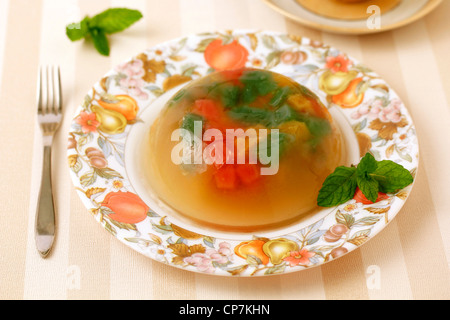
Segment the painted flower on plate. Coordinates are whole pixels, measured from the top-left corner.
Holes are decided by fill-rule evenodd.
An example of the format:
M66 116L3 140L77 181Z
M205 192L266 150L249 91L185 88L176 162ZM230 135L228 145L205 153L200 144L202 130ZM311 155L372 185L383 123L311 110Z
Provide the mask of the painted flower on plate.
M225 265L229 263L232 252L228 243L222 242L219 246L219 250L212 249L208 249L203 253L195 253L188 257L184 258L184 262L194 266L201 272L212 273L215 271L215 265Z
M96 120L96 114L94 113L90 113L83 111L82 111L78 117L76 119L76 123L80 125L83 132L83 133L96 132L97 128L100 124L100 122Z
M128 93L140 99L148 99L148 94L141 89L147 84L143 79L146 73L144 67L144 61L140 59L133 59L132 61L119 65L116 69L122 76L119 81L120 86L128 91Z
M310 258L316 255L314 254L316 253L307 250L305 248L298 251L294 251L290 252L289 256L284 258L283 260L289 263L290 266L293 267L299 265L309 265L310 263Z
M348 72L349 68L352 64L351 60L346 57L345 55L341 54L337 56L328 56L326 59L326 63L325 67L329 69L334 73L341 72Z

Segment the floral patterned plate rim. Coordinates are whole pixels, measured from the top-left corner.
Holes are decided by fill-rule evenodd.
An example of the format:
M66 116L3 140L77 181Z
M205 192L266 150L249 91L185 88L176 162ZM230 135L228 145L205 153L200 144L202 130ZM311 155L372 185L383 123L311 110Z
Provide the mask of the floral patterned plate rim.
M414 125L407 109L394 90L372 70L337 49L310 39L277 32L253 30L233 30L221 32L210 32L186 36L157 45L123 63L110 71L94 85L76 111L69 131L68 163L74 185L83 203L98 222L118 240L145 256L169 265L191 271L226 276L261 276L287 273L306 269L332 261L359 247L380 232L397 214L409 195L412 185L394 194L380 194L378 202L370 203L357 192L353 199L309 223L274 236L253 235L242 239L197 232L188 227L175 224L170 218L157 214L138 196L125 170L125 154L127 139L133 127L140 122L139 116L159 97L179 86L216 70L231 69L244 66L266 69L286 75L315 92L328 107L338 109L349 124L360 150L360 156L370 151L377 160L388 159L401 164L415 175L418 167L419 149Z

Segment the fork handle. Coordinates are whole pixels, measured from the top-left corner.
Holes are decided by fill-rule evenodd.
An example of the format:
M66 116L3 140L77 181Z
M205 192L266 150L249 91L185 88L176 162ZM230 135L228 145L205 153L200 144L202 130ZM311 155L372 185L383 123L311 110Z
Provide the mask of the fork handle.
M51 173L51 146L44 146L44 150L42 177L38 200L35 227L35 240L37 249L42 257L46 257L52 247L55 233L55 210L52 190Z

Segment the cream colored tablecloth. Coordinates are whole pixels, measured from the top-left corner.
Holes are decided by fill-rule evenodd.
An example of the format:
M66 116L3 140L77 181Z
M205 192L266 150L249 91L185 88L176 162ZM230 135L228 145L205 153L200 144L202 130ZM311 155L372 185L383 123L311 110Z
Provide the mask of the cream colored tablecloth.
M450 1L446 0L440 7L423 19L400 29L369 36L351 36L335 35L306 28L286 19L258 0L0 0L0 218L0 299L446 299L450 298L450 185ZM361 61L379 73L401 96L414 119L420 142L420 168L412 194L398 216L379 234L362 247L339 259L323 266L285 275L257 278L214 277L180 270L146 258L117 241L98 224L83 205L71 182L67 165L66 151L68 126L74 111L93 84L112 67L151 46L183 35L224 29L253 29L283 31L320 40L336 47ZM39 64L58 63L62 69L65 115L65 121L55 141L53 181L56 191L57 219L57 239L51 255L45 260L41 259L35 248L33 231L42 153L35 108L36 76ZM89 46L80 42L72 43L65 37L65 25L87 14L95 14L107 8L124 6L141 10L145 17L131 28L113 37L110 58L102 57Z

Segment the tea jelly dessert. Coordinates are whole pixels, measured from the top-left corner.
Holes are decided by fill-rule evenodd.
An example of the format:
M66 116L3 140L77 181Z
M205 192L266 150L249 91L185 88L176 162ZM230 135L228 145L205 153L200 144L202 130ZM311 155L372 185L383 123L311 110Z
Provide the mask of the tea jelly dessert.
M327 109L309 89L280 74L264 70L246 68L237 70L216 72L187 84L169 100L149 130L144 157L145 176L154 194L178 219L207 228L232 232L252 232L283 227L295 222L317 210L316 198L324 180L338 166L345 163L344 144L339 129Z

